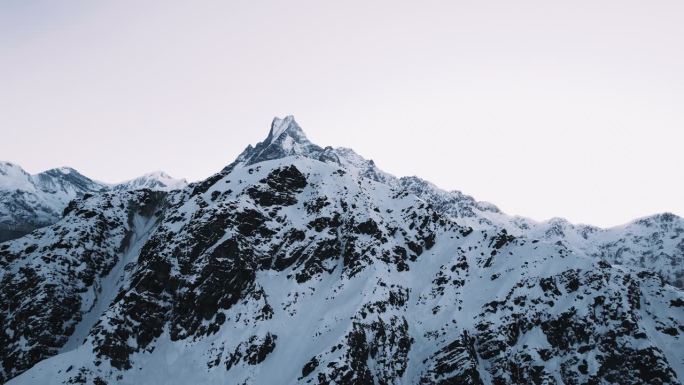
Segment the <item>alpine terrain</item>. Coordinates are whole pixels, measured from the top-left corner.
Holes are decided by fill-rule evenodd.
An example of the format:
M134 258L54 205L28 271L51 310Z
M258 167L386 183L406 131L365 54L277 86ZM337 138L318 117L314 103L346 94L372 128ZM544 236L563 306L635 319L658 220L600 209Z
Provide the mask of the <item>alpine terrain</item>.
M157 190L167 190L184 188L186 184L185 180L175 179L162 172L151 173L132 180L115 185L110 185L92 180L71 168L65 167L52 169L35 175L31 175L17 165L7 162L0 162L0 242L20 237L38 228L55 223L61 218L63 211L71 200L82 197L87 194L97 193L112 189L117 190L131 190L145 188Z
M8 193L36 197L16 202L38 202L25 212L23 204L7 206L10 214L43 226L24 236L0 244L0 383L23 384L506 384L681 384L684 378L684 220L672 214L660 214L611 229L572 224L557 218L544 223L504 214L492 204L477 201L459 192L447 192L415 177L395 178L349 149L319 146L309 141L291 116L274 120L266 140L244 150L235 161L208 179L177 189L156 189L154 184L131 182L128 188L103 187L70 170L56 170L61 184L46 188L40 175L14 178ZM44 210L42 191L67 191L59 197L63 210ZM2 176L23 175L20 169L4 164Z

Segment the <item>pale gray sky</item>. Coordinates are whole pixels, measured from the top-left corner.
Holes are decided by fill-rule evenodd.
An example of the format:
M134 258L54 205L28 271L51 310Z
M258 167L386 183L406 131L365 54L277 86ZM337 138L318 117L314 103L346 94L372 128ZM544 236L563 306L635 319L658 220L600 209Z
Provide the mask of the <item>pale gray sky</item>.
M639 216L668 211L684 216L684 2L680 0L620 1L295 1L59 1L3 0L0 5L0 159L16 162L32 173L67 164L96 179L115 182L158 169L192 180L205 178L231 161L246 145L264 139L272 117L293 114L312 140L318 144L350 147L395 175L418 175L446 189L457 189L494 203L507 212L541 220L556 216L603 226L620 224Z

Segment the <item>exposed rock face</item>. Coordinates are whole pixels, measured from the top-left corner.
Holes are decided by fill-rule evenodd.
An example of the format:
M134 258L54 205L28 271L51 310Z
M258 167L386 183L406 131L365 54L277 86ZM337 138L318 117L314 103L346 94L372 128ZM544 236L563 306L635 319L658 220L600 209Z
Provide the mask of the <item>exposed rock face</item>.
M349 150L325 148L310 144L292 118L275 121L266 141L248 149L220 173L181 190L164 193L149 191L99 193L73 202L60 222L20 239L1 244L0 331L3 365L2 380L14 384L56 383L119 384L185 384L190 383L281 384L679 384L684 373L684 294L651 271L612 265L553 238L528 236L521 226L505 226L480 214L503 215L491 205L455 199L460 214L469 208L472 215L451 215L450 203L431 204L440 194L412 181L393 178Z

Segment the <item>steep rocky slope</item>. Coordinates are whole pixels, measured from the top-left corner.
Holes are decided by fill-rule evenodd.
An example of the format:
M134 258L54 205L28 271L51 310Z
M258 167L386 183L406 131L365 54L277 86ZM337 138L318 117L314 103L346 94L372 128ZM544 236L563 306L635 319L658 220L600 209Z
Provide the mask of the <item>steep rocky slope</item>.
M62 217L62 213L70 201L86 194L92 194L109 190L117 190L122 191L146 188L164 191L183 188L187 183L183 180L175 179L162 172L151 173L132 180L113 185L106 184L92 180L73 169L65 167L53 169L34 175L29 174L17 165L7 162L0 162L0 242L16 238L29 233L35 229L55 223Z
M500 211L484 203L439 202L407 179L395 179L348 149L323 148L309 142L291 117L275 120L266 141L245 150L233 164L206 180L173 192L110 191L85 197L70 204L63 219L28 236L0 245L0 341L3 379L12 384L470 384L679 384L684 373L684 294L652 271L609 263L563 241L541 236L534 228L495 220ZM460 215L470 206L473 215Z
M480 202L458 191L446 192L427 182L415 177L406 177L399 180L404 188L429 203L440 213L461 223L477 228L506 229L510 234L521 235L553 243L559 242L566 247L598 259L604 259L611 263L644 268L658 273L669 283L680 288L684 288L684 219L668 212L638 219L625 225L606 229L585 225L575 225L561 218L554 218L545 222L537 222L527 218L510 216L503 213L495 206L486 202Z

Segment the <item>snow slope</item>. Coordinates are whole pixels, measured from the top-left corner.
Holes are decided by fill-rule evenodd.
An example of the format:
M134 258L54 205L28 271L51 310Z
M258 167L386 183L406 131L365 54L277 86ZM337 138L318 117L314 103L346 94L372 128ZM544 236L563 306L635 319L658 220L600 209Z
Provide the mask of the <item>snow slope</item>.
M161 172L150 173L135 179L114 185L109 185L89 179L73 169L65 167L52 169L35 175L30 175L19 166L8 162L0 162L0 242L19 237L41 227L55 223L62 217L62 213L70 201L86 194L93 194L113 189L122 191L146 188L157 190L167 191L184 188L187 184L185 180L174 179L165 173Z
M266 140L245 150L233 163L206 180L172 192L111 191L74 201L60 222L0 246L0 327L2 374L9 384L476 384L679 384L684 373L684 293L651 271L632 266L611 264L567 243L575 238L565 235L560 243L540 228L517 218L508 219L496 208L464 196L418 186L418 180L396 179L349 150L318 147L308 141L292 118L276 119Z

